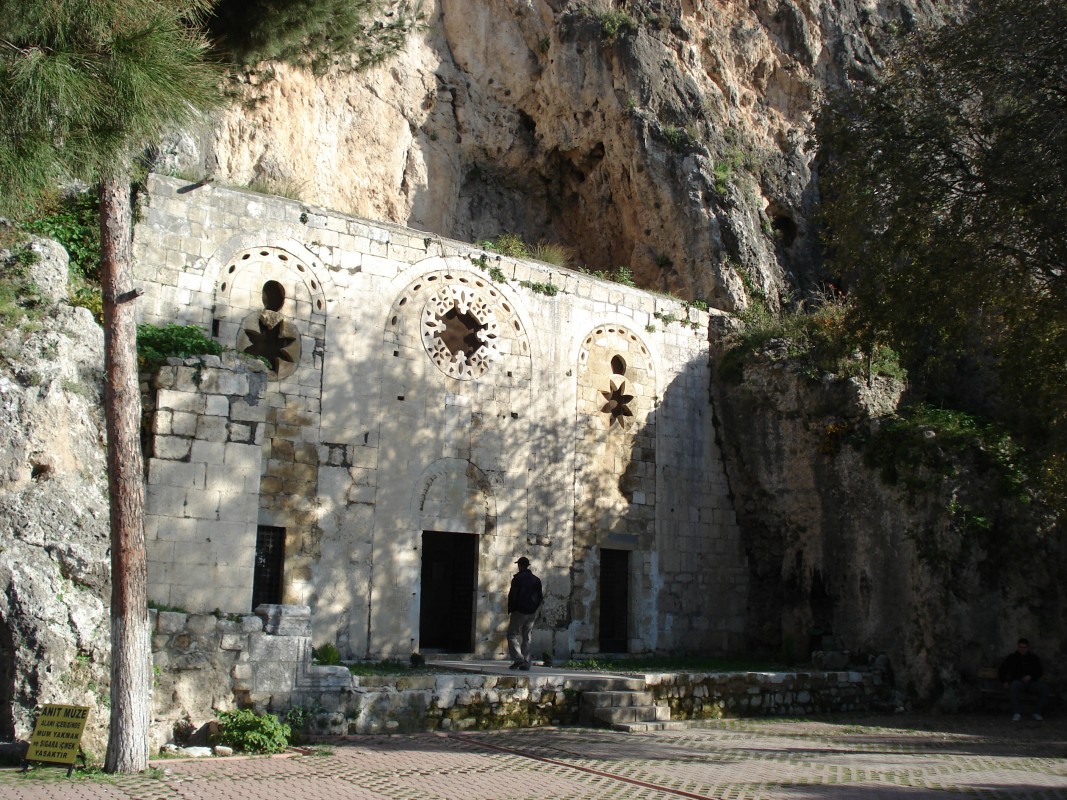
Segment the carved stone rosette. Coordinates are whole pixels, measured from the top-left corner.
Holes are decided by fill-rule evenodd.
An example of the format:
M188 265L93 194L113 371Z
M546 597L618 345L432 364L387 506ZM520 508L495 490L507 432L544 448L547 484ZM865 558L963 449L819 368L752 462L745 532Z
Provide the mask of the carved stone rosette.
M491 307L476 289L458 284L449 284L441 287L426 303L421 318L421 336L428 354L437 367L451 377L463 380L473 380L484 374L499 355L499 329L496 317Z

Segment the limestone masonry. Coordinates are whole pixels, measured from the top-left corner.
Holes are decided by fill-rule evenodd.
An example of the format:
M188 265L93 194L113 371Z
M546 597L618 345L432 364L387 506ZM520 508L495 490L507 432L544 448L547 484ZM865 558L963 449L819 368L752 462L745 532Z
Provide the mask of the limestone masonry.
M535 631L534 652L564 657L573 653L722 652L741 650L748 573L714 431L709 401L708 314L673 300L541 263L511 258L417 231L336 214L293 201L153 176L134 241L144 323L198 325L226 347L261 357L270 366L229 355L176 362L157 373L149 396L148 535L151 600L192 612L250 613L259 604L309 605L315 645L333 642L345 657L387 657L434 651L495 656L505 653L506 596L516 557L526 554L545 584L546 599Z

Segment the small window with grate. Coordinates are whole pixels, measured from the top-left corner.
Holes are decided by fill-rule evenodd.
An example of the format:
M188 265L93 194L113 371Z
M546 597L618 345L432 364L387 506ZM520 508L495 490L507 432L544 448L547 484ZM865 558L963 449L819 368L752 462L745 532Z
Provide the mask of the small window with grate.
M285 528L270 526L259 526L257 532L256 553L253 578L252 610L263 604L280 604L282 600L282 584L284 557Z

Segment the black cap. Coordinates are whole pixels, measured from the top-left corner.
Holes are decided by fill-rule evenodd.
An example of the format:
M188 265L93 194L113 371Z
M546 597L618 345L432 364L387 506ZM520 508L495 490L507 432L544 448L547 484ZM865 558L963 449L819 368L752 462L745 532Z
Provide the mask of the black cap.
M529 566L530 561L527 557L523 556L518 559L515 563L521 567L524 566Z

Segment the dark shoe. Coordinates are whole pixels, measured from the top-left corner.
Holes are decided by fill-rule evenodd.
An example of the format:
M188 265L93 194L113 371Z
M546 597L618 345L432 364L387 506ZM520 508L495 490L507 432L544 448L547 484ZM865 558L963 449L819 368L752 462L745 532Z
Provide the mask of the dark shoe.
M510 670L516 670L521 668L524 662L520 660L515 660L509 667Z
M530 662L524 662L517 668L523 671L528 671L532 668Z

